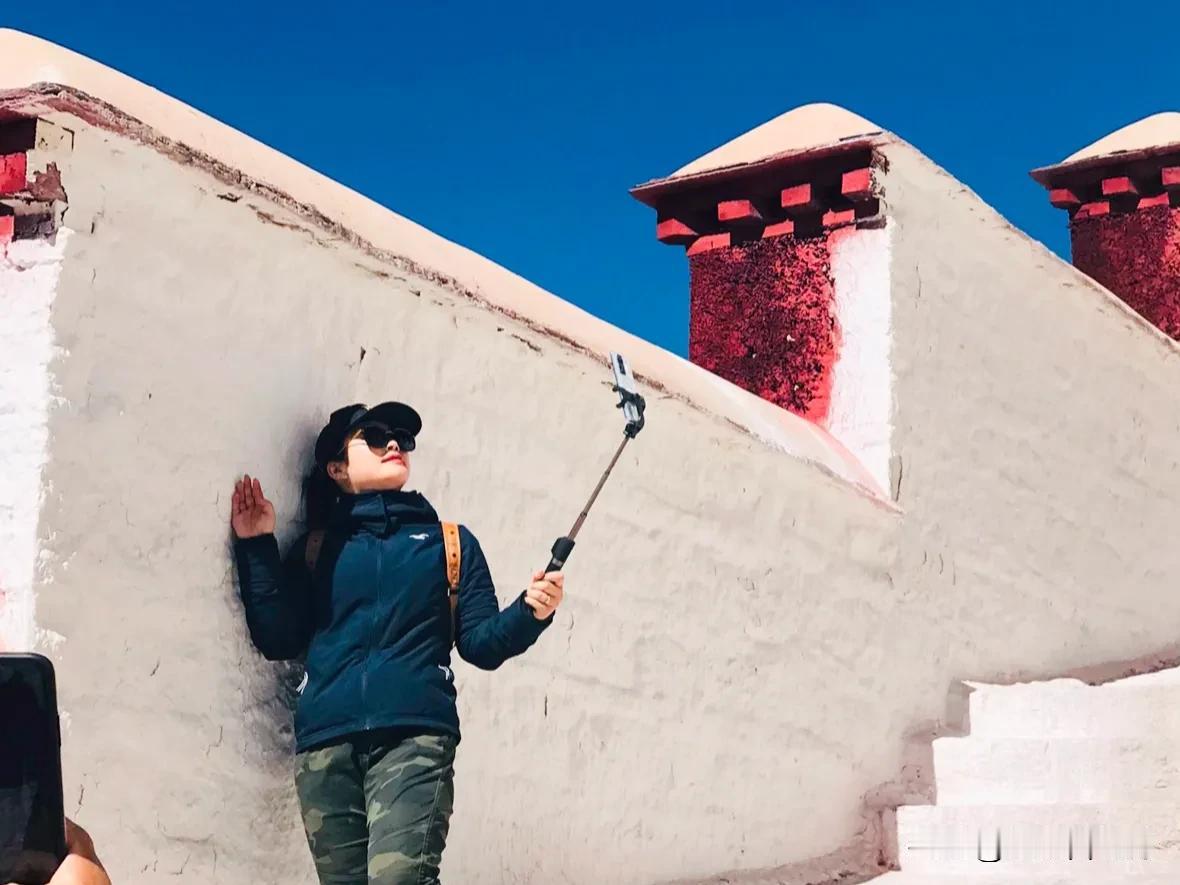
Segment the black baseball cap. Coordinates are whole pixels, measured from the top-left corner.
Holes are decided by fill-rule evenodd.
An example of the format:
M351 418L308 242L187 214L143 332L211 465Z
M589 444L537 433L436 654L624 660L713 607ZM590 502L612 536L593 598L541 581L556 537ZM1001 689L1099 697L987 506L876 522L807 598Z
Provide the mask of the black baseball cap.
M405 430L416 437L422 428L422 422L418 413L408 405L398 402L384 402L372 407L361 404L352 404L333 411L328 422L319 433L314 450L316 465L323 466L335 459L343 447L348 436L360 427L374 423L382 424L394 430Z

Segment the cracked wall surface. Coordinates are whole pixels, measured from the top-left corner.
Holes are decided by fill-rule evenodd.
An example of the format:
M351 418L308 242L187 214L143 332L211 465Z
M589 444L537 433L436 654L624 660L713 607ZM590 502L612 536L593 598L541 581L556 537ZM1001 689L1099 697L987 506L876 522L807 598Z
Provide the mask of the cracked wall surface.
M295 676L265 663L249 646L232 578L226 510L233 477L256 471L275 500L288 538L298 479L320 421L340 401L405 396L426 418L414 480L444 515L470 524L487 551L504 599L517 590L592 487L621 430L605 365L431 282L384 265L292 215L116 135L80 126L74 151L62 166L74 226L52 319L61 354L51 369L60 398L52 407L40 535L46 563L37 619L59 639L51 649L61 677L69 809L91 827L121 882L157 882L162 872L203 881L311 882L311 868L292 798L288 699ZM847 626L848 611L889 605L887 576L843 555L848 537L873 560L887 553L899 514L842 481L676 398L651 391L648 429L624 458L586 526L569 569L569 604L536 649L492 675L458 668L464 737L458 756L457 807L443 876L453 881L637 882L710 872L724 862L766 867L783 859L782 821L795 819L800 857L856 839L861 821L854 721L889 719L883 684L868 677L833 709L809 709L814 685L837 683L857 659L874 659L873 620ZM579 421L553 421L552 401L575 403ZM847 739L831 738L823 722L847 717ZM531 822L541 815L553 825L542 846ZM804 612L784 626L779 610Z
M1180 564L1180 547L1168 541L1180 497L1180 348L1107 291L1013 227L948 174L903 144L889 149L888 193L894 218L894 346L898 408L897 451L904 467L898 502L907 512L894 574L906 576L903 598L910 610L909 627L931 637L932 673L998 683L1071 674L1099 681L1180 661L1180 601L1171 589Z
M1180 557L1169 535L1177 495L1177 349L1101 289L1011 228L932 164L901 146L890 149L890 272L899 511L683 399L651 391L648 429L623 460L581 535L559 621L532 652L491 675L458 668L464 734L445 879L471 883L713 881L719 869L731 880L801 882L869 871L888 859L890 806L930 795L921 741L961 724L948 708L948 688L963 678L1000 680L1094 667L1150 666L1170 651L1180 612L1169 591ZM77 123L75 147L60 163L72 230L50 312L54 350L38 530L37 621L61 675L68 809L93 830L119 881L311 882L311 872L291 793L289 700L298 674L266 664L249 646L231 575L226 503L234 476L247 469L263 478L289 538L298 478L323 415L343 401L405 396L426 418L413 484L481 538L504 598L515 592L570 519L616 442L620 428L604 365L562 341L355 246L349 239L130 139ZM552 401L576 403L577 421L553 420ZM552 822L538 842L534 821Z

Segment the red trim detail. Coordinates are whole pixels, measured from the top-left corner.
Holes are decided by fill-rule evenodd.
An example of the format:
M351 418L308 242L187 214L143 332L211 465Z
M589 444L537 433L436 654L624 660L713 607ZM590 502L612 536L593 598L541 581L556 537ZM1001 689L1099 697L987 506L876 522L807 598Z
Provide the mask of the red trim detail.
M1085 204L1076 213L1075 218L1083 218L1106 215L1110 214L1110 206L1109 202L1103 201L1098 201Z
M1102 194L1109 197L1118 196L1138 195L1138 190L1128 176L1117 176L1102 180Z
M730 245L730 233L717 234L702 236L696 239L686 250L686 255L691 256L716 249L726 247Z
M832 227L840 225L849 224L855 221L855 209L844 209L842 210L830 210L824 213L823 222L823 227Z
M663 243L680 245L690 243L698 237L698 232L677 218L669 218L657 222L657 239Z
M738 224L761 223L763 219L761 212L750 200L742 199L721 201L717 208L717 217L720 222L730 224Z
M1067 188L1055 188L1050 191L1049 197L1051 204L1055 207L1063 209L1071 209L1081 205L1081 200L1073 191Z
M817 207L813 195L811 183L804 183L784 189L781 193L781 206L792 214L810 211Z
M785 221L769 225L764 228L762 235L763 239L780 236L791 235L794 233L794 222L790 219Z
M871 199L873 195L872 190L873 185L871 168L864 168L843 173L841 181L841 192L844 197L857 202L865 201Z

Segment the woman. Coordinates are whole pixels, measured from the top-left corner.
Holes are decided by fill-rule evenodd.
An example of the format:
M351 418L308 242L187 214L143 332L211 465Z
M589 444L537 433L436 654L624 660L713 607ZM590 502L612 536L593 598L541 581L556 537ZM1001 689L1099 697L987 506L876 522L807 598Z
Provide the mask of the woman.
M309 532L298 539L282 563L274 535L275 514L258 481L247 475L234 485L232 521L241 594L252 641L268 660L287 660L306 654L306 674L296 712L296 787L309 844L322 885L436 883L453 804L453 762L460 735L450 657L452 635L462 658L489 671L530 647L550 623L564 592L561 572L536 573L526 591L501 612L480 543L460 525L456 605L450 603L446 544L438 514L420 493L404 491L422 419L410 406L389 401L371 408L358 404L335 410L316 440L314 466L305 491Z

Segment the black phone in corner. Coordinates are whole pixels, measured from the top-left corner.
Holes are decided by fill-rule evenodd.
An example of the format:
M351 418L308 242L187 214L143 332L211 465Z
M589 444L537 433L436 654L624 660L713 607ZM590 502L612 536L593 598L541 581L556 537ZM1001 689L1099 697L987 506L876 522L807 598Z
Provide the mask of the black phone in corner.
M42 885L49 881L66 855L65 823L60 754L60 734L54 669L51 662L41 655L0 653L0 883L16 882L22 885Z

